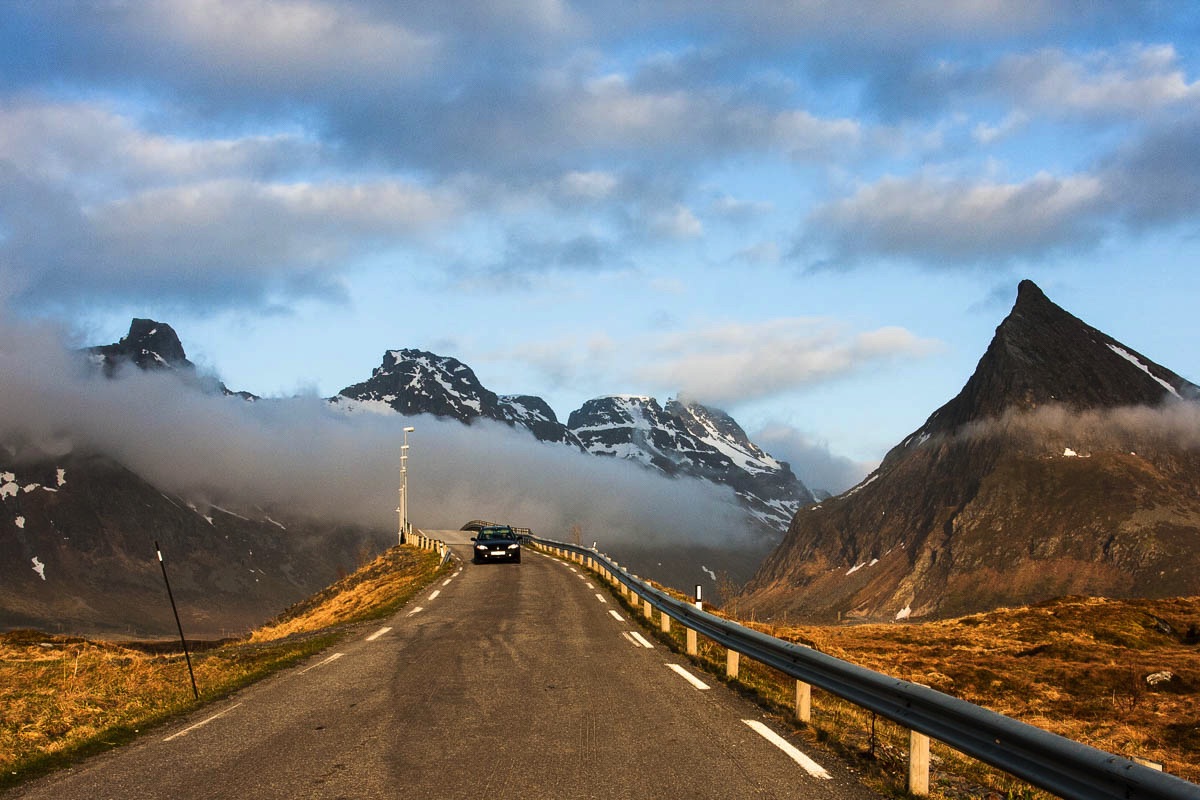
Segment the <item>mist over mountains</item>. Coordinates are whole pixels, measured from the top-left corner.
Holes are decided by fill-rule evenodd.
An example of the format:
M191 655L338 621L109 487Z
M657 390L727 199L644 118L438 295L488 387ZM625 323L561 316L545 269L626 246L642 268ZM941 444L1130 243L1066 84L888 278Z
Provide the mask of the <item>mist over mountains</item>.
M354 566L359 556L394 542L401 428L412 423L409 492L413 523L428 529L457 528L469 519L484 517L511 521L560 538L574 529L614 553L656 567L675 542L686 542L696 556L689 561L680 550L662 572L684 581L708 580L701 567L718 568L713 552L733 552L732 569L746 577L771 544L731 487L683 473L670 476L623 459L596 457L575 441L551 442L529 433L551 411L532 398L506 399L509 419L440 417L425 408L413 417L379 409L366 400L334 402L313 396L271 400L229 391L220 382L198 374L169 325L137 319L122 342L79 350L66 346L60 332L47 327L5 324L0 345L1 472L0 537L0 624L35 624L40 608L54 623L88 627L139 626L113 609L140 606L157 592L151 543L158 535L181 561L181 596L207 630L235 627L254 617L263 619ZM60 469L68 479L55 486ZM321 526L331 533L322 544Z

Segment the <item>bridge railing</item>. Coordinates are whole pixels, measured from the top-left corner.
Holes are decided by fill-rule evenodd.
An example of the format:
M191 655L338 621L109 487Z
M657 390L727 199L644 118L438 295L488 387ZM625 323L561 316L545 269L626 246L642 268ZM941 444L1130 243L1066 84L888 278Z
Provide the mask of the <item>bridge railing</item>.
M1139 799L1200 800L1200 786L1110 753L1088 746L923 686L875 672L798 644L787 642L711 614L654 588L603 554L582 546L533 537L534 545L581 564L602 575L651 617L653 609L660 611L662 629L668 631L671 619L687 628L687 653L695 656L697 633L727 649L727 675L736 679L739 659L744 655L796 679L796 715L804 722L809 721L811 687L815 686L888 719L910 731L909 792L919 795L928 794L930 738L1063 798L1128 800Z

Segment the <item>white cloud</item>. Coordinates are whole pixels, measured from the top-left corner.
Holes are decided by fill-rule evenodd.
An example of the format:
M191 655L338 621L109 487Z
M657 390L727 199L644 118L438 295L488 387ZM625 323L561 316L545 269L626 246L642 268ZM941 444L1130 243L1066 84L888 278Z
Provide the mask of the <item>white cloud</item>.
M847 375L894 358L919 358L933 351L938 345L901 328L889 327L852 334L831 320L816 318L784 318L755 323L730 323L676 333L648 344L646 360L633 371L641 385L666 388L708 404L728 405L771 396Z
M830 263L836 266L868 256L896 256L934 263L972 263L1002 261L1061 248L1092 244L1096 235L1096 214L1106 208L1108 200L1103 182L1096 176L1082 174L1060 178L1043 173L1018 183L948 179L927 173L909 177L888 177L858 190L852 196L816 207L807 222L811 238L831 245Z
M286 170L297 171L316 163L322 146L291 131L224 138L189 138L150 132L130 117L106 106L90 103L25 102L0 103L0 160L9 162L31 178L65 188L89 204L141 189L186 181L271 174Z
M649 227L652 232L671 238L679 239L696 238L702 236L704 232L703 225L690 209L682 205L677 205L672 208L664 210L652 215L649 221Z
M563 176L560 183L562 192L566 197L593 201L602 200L609 197L617 189L619 182L617 177L610 173L602 171L572 171Z
M386 79L392 82L410 72L427 70L440 50L437 38L417 33L391 21L369 18L352 4L299 0L153 0L134 18L140 35L156 42L170 41L178 57L204 65L206 70L217 66L260 83L291 85L299 80L323 82L335 78Z
M1008 56L996 66L992 79L997 90L1007 93L1016 102L1052 115L1065 114L1137 115L1186 101L1194 103L1200 96L1200 82L1188 81L1172 45L1136 45L1113 51L1102 50L1078 56L1055 49Z

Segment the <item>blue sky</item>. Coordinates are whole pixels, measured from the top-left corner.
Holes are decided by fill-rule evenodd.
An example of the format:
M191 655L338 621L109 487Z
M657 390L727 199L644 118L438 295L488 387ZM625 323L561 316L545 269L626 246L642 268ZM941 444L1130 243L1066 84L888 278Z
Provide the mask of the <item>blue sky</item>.
M1014 299L1018 280L1032 277L1061 306L1187 378L1200 381L1197 258L1200 254L1200 14L1192 2L774 2L629 4L535 0L436 2L232 0L59 1L0 5L0 312L10 321L57 320L79 345L116 341L135 315L171 322L192 358L235 387L266 395L329 394L367 377L388 348L415 347L461 358L496 392L543 395L562 418L594 395L626 393L689 397L725 409L813 486L844 489L961 387Z

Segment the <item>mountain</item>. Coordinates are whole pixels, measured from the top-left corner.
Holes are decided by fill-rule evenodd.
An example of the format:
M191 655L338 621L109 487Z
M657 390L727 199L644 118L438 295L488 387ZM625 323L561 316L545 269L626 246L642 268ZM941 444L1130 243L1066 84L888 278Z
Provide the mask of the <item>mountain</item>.
M669 400L665 408L652 397L612 396L589 400L569 417L568 426L589 453L628 459L672 476L688 476L731 487L756 520L769 529L782 530L800 506L813 502L813 496L785 463L776 460L750 441L742 428L727 413L692 402Z
M775 533L785 528L798 507L814 500L786 463L778 462L751 442L737 422L723 412L694 403L669 401L665 409L654 398L604 397L588 401L562 424L544 399L527 395L498 395L484 387L470 368L456 359L418 350L390 350L368 380L343 389L332 401L350 407L382 408L408 415L425 414L456 419L468 425L482 418L529 430L538 440L569 445L596 455L622 457L672 476L689 476L732 488L757 524Z
M86 352L108 377L116 377L122 368L133 367L146 371L164 371L174 373L186 382L206 391L216 391L228 396L236 396L249 401L261 399L248 392L231 390L222 382L198 372L195 364L188 359L178 335L170 325L149 319L133 318L128 334L116 343L86 348Z
M470 368L456 359L414 349L402 349L387 352L368 380L345 388L332 401L339 404L383 407L408 416L423 414L456 419L468 425L481 418L526 428L539 440L580 447L578 440L556 417L552 409L541 398L526 396L500 396L484 387Z
M765 560L740 598L741 609L761 616L877 620L956 615L1072 594L1145 597L1200 594L1200 408L1198 387L1054 305L1034 283L1022 281L1015 304L962 390L887 454L877 470L850 491L797 512L781 545Z
M175 626L153 545L157 539L170 569L170 578L187 636L210 637L241 632L270 618L288 605L337 579L394 541L395 534L342 525L321 524L266 511L202 506L166 492L104 455L73 453L55 458L16 458L0 447L0 629L32 627L44 630L142 637L173 635Z
M301 519L272 509L225 508L160 490L151 477L137 474L107 454L68 447L54 456L39 450L17 433L15 441L0 441L0 629L35 627L43 630L141 637L172 635L175 629L153 543L161 543L186 633L190 636L219 636L248 629L337 578L394 541L395 533ZM128 334L117 343L85 349L83 353L112 380L121 380L128 369L172 373L192 389L256 399L247 393L232 393L219 382L198 373L169 324L135 318Z

